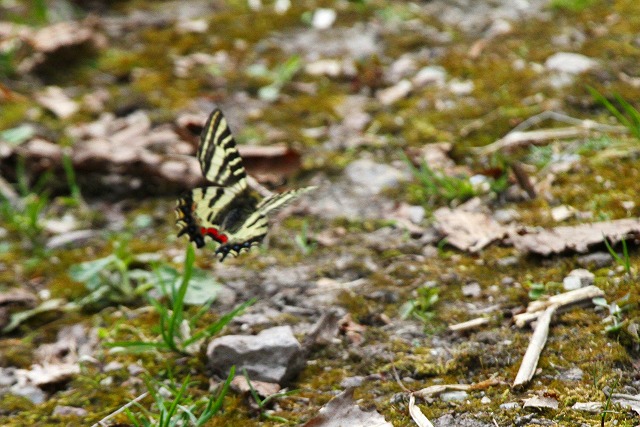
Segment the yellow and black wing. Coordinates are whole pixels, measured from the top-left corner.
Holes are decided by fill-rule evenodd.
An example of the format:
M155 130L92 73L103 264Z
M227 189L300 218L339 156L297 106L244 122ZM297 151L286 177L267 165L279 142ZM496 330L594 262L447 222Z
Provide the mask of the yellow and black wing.
M257 206L235 230L227 234L228 241L218 247L215 254L222 254L221 261L230 253L236 257L243 249L248 249L252 246L260 243L265 236L268 230L268 215L281 208L303 194L315 188L316 187L306 187L272 195L262 200Z
M234 139L226 120L219 109L215 109L210 115L206 122L201 134L201 139L197 154L204 177L213 185L228 188L233 188L235 192L239 193L247 187L246 173Z
M197 156L204 176L209 183L207 186L196 188L182 196L178 201L176 209L177 224L180 228L178 236L186 235L199 247L203 247L207 236L219 244L215 254L222 254L221 261L229 254L236 256L244 249L248 249L262 241L268 230L268 214L290 202L303 193L315 188L309 187L276 194L261 200L248 188L246 174L232 134L224 117L219 109L215 109L210 115L202 131Z

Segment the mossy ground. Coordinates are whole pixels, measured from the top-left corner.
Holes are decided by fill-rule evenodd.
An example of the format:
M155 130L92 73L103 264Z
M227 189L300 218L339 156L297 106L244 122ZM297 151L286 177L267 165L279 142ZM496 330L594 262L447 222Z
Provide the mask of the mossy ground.
M607 314L586 307L557 316L533 383L521 392L508 388L530 338L530 331L512 329L507 318L511 310L526 306L529 300L527 282L559 282L577 263L575 254L545 259L522 256L514 266L500 266L495 260L518 254L513 248L495 245L475 256L445 248L437 257L416 262L411 245L379 251L359 245L362 236L386 225L375 221L332 221L308 218L311 234L342 225L348 233L334 248L319 247L306 256L292 242L301 225L295 218L283 223L271 241L268 255L282 268L308 263L316 267L311 279L335 275L334 254L349 254L356 260L370 258L381 268L373 274L365 265L355 261L348 266L352 277L365 277L370 281L365 293L346 291L339 300L356 322L366 324L365 344L384 346L385 352L368 358L346 341L318 350L294 385L298 393L279 399L276 414L295 424L310 418L333 396L343 378L380 372L382 379L365 382L355 393L364 406L376 407L393 425L411 425L406 400L391 398L402 390L393 377L413 379L404 385L412 390L435 384L480 382L497 374L506 384L470 393L467 401L452 403L436 400L420 407L431 420L447 413L465 413L491 424L511 425L524 411L501 409L499 405L542 393L558 398L561 408L537 415L562 425L599 424L602 415L573 411L573 402L605 401L604 387L622 389L636 380L637 344L624 328L617 334L605 334L602 320ZM303 175L321 172L335 174L366 150L385 160L398 160L402 148L443 141L454 142L456 160L480 170L492 160L475 156L469 149L495 141L524 119L546 109L544 103L531 103L532 96L554 100L567 114L602 121L609 120L605 111L597 107L585 88L588 84L607 94L618 92L633 103L640 95L640 90L609 77L619 73L640 76L637 59L640 47L633 39L640 31L640 10L635 0L593 1L583 8L550 9L553 25L532 18L517 24L510 33L487 41L479 58L468 56L474 39L401 2L341 2L339 26L365 20L415 20L451 34L452 41L437 60L451 77L473 81L472 102L458 102L455 109L431 108L442 94L431 87L420 89L390 108L370 102L366 110L374 117L370 126L390 143L374 150L367 146L325 153L317 140L303 136L300 129L318 127L336 118L334 107L355 90L352 80L295 77L318 85L315 95L304 94L285 83L282 98L260 117L259 122L280 130L314 155ZM148 108L158 121L202 96L219 102L242 90L254 97L263 83L243 73L247 66L261 60L271 67L287 58L275 47L254 49L272 33L306 28L300 16L318 6L334 7L333 2L298 2L285 14L276 14L268 7L254 13L238 0L205 18L216 33L181 34L172 27L134 30L123 40L112 40L109 47L73 64L70 72L42 75L43 83L78 87L79 94L91 92L102 72L125 84L110 85L109 109ZM553 204L542 198L522 203L503 203L501 207L516 209L524 226L555 226L548 214L551 205L567 204L599 220L638 217L640 206L625 208L621 201L635 201L640 191L637 139L607 137L606 143L596 143L597 138L578 142L580 147L554 142L553 151L574 150L581 154L579 166L558 175L551 189ZM137 214L153 215L153 227L142 230L128 224L123 231L105 233L104 243L94 247L33 252L33 245L8 224L0 224L9 231L0 254L0 290L24 287L34 292L49 290L52 296L74 300L84 294L84 285L72 282L66 273L70 265L107 255L114 250L109 240L129 232L131 253L154 252L165 255L181 253L184 242L173 237L173 199L159 199L126 214L131 224ZM56 405L80 406L88 411L87 426L132 400L129 387L115 385L130 379L126 370L105 374L98 367L110 361L141 364L151 377L163 379L170 370L177 378L189 374L201 384L191 392L206 395L208 373L200 357L185 362L171 354L112 354L105 350L96 355L98 364L85 363L80 374L40 406L10 394L0 398L0 424L8 426L76 425L78 419L51 415ZM52 342L61 326L79 323L111 332L122 326L149 336L157 332L157 317L139 303L131 307L111 307L95 312L42 315L0 342L0 365L29 368L33 352L41 343ZM560 90L539 86L539 77L528 66L518 72L511 64L516 60L539 63L556 51L551 41L558 28L579 28L590 34L580 51L603 62L601 72L584 74L575 85ZM447 359L432 355L429 339L403 340L383 331L380 313L397 320L399 305L414 297L413 291L428 280L438 281L440 298L428 330L452 350ZM60 135L63 124L37 107L28 87L16 82L13 89L26 97L2 103L0 129L8 129L30 119ZM187 78L174 77L172 57L200 51L213 52L224 49L230 56L230 66L217 81L210 70L199 69ZM433 43L424 35L387 31L381 42L385 47L379 58L361 58L362 72L379 63L386 67L401 54ZM636 308L640 298L637 279L627 278L616 268L596 270L596 281L611 302L628 295L628 302ZM468 304L499 305L502 314L483 330L456 337L445 332L446 325L468 320ZM244 426L258 423L258 418L236 394L228 394L224 415L209 422L209 426ZM263 295L256 277L269 262L263 261L264 251L256 251L228 263L245 269L256 295ZM158 10L163 2L113 2L114 11ZM615 408L605 419L620 426L634 426L638 421L626 410ZM470 282L478 282L483 290L481 301L466 299L460 288ZM575 366L585 373L579 382L558 380L558 373ZM367 294L379 290L395 292L399 300L391 302L367 298ZM251 121L237 135L240 142L256 132L257 123ZM214 262L203 250L197 258L200 268L211 268ZM637 308L625 313L626 325L639 322ZM638 250L631 247L631 266L640 265ZM514 158L527 158L534 148L510 154ZM203 324L217 318L213 313L202 319ZM609 18L606 33L597 30ZM262 420L264 426L281 423ZM512 285L500 284L508 276ZM114 420L127 422L122 414ZM479 402L486 395L490 404ZM72 120L87 120L80 114Z

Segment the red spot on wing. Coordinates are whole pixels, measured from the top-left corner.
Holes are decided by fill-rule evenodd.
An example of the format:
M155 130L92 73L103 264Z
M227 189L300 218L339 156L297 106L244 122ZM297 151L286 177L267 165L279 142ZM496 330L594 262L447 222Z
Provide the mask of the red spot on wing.
M216 228L209 228L201 227L201 234L204 235L208 235L214 239L216 241L222 244L226 243L228 241L228 237L224 234L219 232Z

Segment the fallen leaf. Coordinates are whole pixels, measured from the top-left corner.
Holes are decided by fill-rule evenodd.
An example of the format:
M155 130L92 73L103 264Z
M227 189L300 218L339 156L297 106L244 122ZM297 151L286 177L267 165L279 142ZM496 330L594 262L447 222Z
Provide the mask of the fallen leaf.
M508 235L509 229L501 225L488 215L480 212L470 212L459 208L455 209L445 208L438 209L434 212L435 226L447 239L447 243L463 251L476 252L480 250L494 241L502 239Z
M535 396L528 399L525 399L523 407L525 408L544 409L558 409L559 404L557 400L553 398L547 397L541 397Z
M603 243L603 236L615 245L623 239L627 240L640 238L640 219L633 218L585 224L573 226L562 226L551 229L533 230L523 230L511 233L510 238L515 247L522 252L533 253L545 256L562 253L568 251L582 253L588 252L590 247Z
M267 182L277 184L296 173L301 168L301 156L297 151L283 145L261 146L252 146L242 145L238 147L239 153L243 160L244 165L248 173L253 176L260 182Z
M78 111L79 107L78 103L69 98L61 88L56 86L48 86L46 89L36 94L35 98L38 103L50 111L58 117L64 119L70 117Z
M387 422L382 415L375 411L362 411L353 399L354 388L348 388L342 393L334 398L319 410L319 415L307 422L303 427L394 427L391 423Z
M640 394L635 395L615 393L611 395L611 401L635 412L638 415L640 415Z
M265 398L274 394L278 393L281 389L280 384L255 380L251 380L251 388L245 377L240 375L233 378L231 385L232 389L238 392L243 393L249 393L252 387L258 394L261 398Z

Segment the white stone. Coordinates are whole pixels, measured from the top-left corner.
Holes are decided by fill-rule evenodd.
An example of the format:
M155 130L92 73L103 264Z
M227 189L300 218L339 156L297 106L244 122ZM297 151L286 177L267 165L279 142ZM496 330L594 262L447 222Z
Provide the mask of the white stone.
M443 86L445 84L447 75L446 71L443 67L439 66L428 66L419 70L416 74L412 79L412 83L417 87L421 87L429 85L435 85L439 87Z
M593 59L581 54L565 52L559 52L549 56L545 62L545 67L549 70L570 74L579 74L585 72L598 66L598 62Z
M563 288L567 291L573 290L592 285L594 284L595 275L589 271L585 269L575 269L570 272L568 276L563 279Z
M557 222L561 222L572 217L575 213L575 209L573 207L566 205L561 205L556 207L552 208L551 213L553 220Z
M312 22L313 27L322 30L330 28L334 24L337 15L335 10L326 8L320 8L315 10L313 15Z
M461 96L469 95L473 91L475 86L473 81L467 80L463 81L455 79L449 83L449 89L452 93L456 95Z
M396 102L401 99L405 98L411 91L413 87L412 83L408 79L403 79L393 86L387 88L379 91L376 96L379 102L384 105L390 105Z

